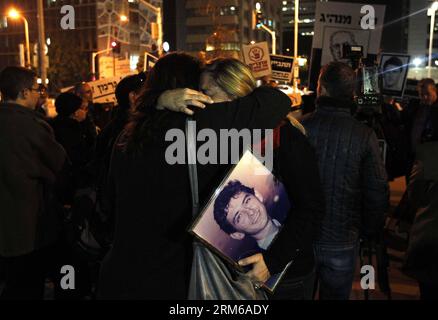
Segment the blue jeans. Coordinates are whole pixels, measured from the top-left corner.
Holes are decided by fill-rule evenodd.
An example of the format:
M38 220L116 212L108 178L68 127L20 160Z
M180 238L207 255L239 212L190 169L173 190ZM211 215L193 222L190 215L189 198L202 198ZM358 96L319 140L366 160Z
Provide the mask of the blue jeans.
M317 280L319 283L319 300L348 300L351 292L359 246L357 242L356 243L341 245L331 244L314 244L314 249L316 258Z

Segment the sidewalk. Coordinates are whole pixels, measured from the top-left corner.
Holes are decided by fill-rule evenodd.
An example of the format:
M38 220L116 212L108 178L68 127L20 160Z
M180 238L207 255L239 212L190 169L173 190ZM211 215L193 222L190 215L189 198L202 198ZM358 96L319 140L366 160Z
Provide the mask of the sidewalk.
M397 243L397 238L389 244L388 253L390 260L390 265L388 270L390 287L392 294L392 300L418 300L420 296L417 282L403 274L401 270L404 252L396 249L398 247L402 247L401 243ZM390 183L391 198L390 196L391 211L395 208L399 202L403 194L406 187L404 178L399 178ZM353 286L352 293L350 297L351 300L364 300L364 292L361 288L360 283L360 271L359 260L357 264L356 277ZM380 291L377 282L375 290L370 290L369 295L369 300L386 300L387 296ZM374 267L376 264L374 257L373 261Z

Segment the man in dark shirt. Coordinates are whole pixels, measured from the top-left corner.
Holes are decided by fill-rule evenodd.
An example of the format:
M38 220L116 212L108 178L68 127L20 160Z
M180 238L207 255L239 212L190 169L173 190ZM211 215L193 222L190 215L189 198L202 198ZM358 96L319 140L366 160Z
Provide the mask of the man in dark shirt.
M377 138L373 130L353 118L351 111L356 80L355 73L348 65L338 62L332 62L322 68L318 82L317 110L308 118L303 121L310 142L316 149L326 202L326 214L321 226L321 235L314 245L317 262L317 272L320 286L319 291L320 299L348 299L351 291L357 254L359 236L373 237L383 226L383 217L388 205L388 187L385 169L380 153Z
M0 89L3 101L0 105L0 147L2 154L0 161L0 255L3 259L6 269L6 285L1 295L1 299L42 299L44 291L44 282L51 254L49 249L57 241L57 217L50 199L50 190L66 159L66 154L61 145L56 142L50 126L44 121L43 117L34 111L40 94L40 90L36 80L36 75L33 71L18 67L6 67L0 74Z

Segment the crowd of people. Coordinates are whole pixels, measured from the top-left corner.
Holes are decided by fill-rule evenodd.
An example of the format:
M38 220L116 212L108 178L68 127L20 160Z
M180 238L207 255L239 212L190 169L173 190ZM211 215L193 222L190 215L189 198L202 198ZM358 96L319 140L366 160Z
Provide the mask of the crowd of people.
M299 122L291 115L291 98L272 86L257 86L248 66L235 59L225 58L214 60L206 64L184 53L170 53L160 58L148 74L131 75L120 81L115 91L118 106L109 121L100 116L88 83L78 83L71 92L59 93L55 102L57 116L49 120L39 102L46 90L38 85L34 71L19 67L8 67L0 72L0 147L4 152L0 159L0 269L3 273L4 284L0 291L0 299L44 299L46 278L53 281L55 299L187 299L192 288L193 237L187 230L192 221L192 192L187 163L168 164L166 151L171 143L165 136L172 129L185 129L187 117L195 121L197 133L206 128L219 135L222 129L273 129L274 160L273 173L284 185L292 206L287 218L281 226L273 219L265 219L269 224L257 229L274 231L272 245L241 261L256 290L273 274L280 273L293 260L275 293L258 297L285 300L311 300L317 297L322 300L348 300L352 290L360 239L379 239L389 211L389 179L412 173L398 218L412 226L409 247L406 255L405 272L419 281L422 299L437 298L438 240L433 229L438 223L436 203L437 193L438 97L435 83L429 78L419 83L419 102L396 112L408 144L403 169L388 174L375 131L355 118L354 96L357 81L355 72L348 65L338 61L327 64L320 71L314 111ZM239 207L239 200L255 192L239 183L215 209L215 217L223 230L231 235L247 233L257 239L257 234L248 224L257 208ZM233 165L229 156L228 162L197 164L198 189L201 207L207 202ZM75 272L75 285L66 289L61 284L61 267L71 265ZM242 224L229 220L239 211ZM240 152L246 148L240 140ZM213 281L210 286L221 286Z

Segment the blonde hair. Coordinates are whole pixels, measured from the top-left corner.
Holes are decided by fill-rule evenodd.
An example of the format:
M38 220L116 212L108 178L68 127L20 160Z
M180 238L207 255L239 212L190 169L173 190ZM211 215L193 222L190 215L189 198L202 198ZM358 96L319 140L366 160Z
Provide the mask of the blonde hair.
M251 70L248 66L236 59L232 58L218 58L208 63L205 67L205 72L209 73L213 79L222 90L231 98L237 98L245 96L252 92L256 87L256 80L252 74Z

